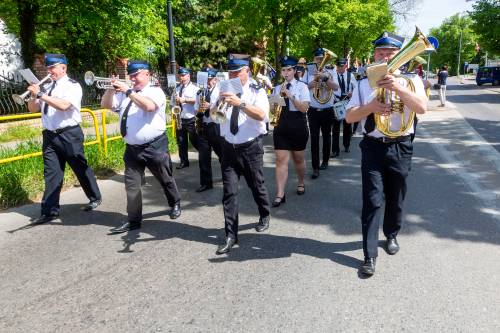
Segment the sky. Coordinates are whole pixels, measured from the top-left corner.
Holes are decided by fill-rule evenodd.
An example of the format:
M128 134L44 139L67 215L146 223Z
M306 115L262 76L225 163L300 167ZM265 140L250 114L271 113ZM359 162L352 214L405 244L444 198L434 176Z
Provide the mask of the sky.
M472 10L473 1L466 2L465 0L420 0L420 5L416 6L415 13L404 22L397 22L397 33L406 36L413 36L415 29L415 25L419 27L425 35L428 35L430 29L436 27L440 26L444 19L459 13Z

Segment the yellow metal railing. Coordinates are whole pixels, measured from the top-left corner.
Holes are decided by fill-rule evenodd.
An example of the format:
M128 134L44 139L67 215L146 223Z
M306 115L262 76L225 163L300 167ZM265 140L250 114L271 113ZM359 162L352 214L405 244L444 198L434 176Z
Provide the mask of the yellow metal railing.
M89 113L92 118L96 137L94 140L85 142L84 146L98 144L99 150L104 152L104 156L107 156L108 150L108 142L121 139L121 135L116 135L108 137L106 122L106 113L111 109L99 109L93 111L87 108L83 108L79 111L82 112ZM41 118L41 112L35 113L18 115L0 116L0 121L28 119L37 118ZM42 156L42 151L14 156L8 158L0 159L0 164L2 164L33 157ZM166 125L166 129L172 129L172 137L176 138L176 129L174 120L172 117L171 124ZM98 121L95 112L99 111L101 112L102 136L102 141L100 136Z
M100 150L101 144L99 129L97 119L95 113L89 109L84 108L79 112L85 112L90 114L93 120L96 137L95 140L85 142L84 145L98 144ZM41 118L41 112L35 113L18 115L0 116L0 121L15 120L28 119L37 118ZM8 163L11 162L32 157L41 156L43 152L39 151L37 152L31 153L14 156L8 158L0 159L0 164Z

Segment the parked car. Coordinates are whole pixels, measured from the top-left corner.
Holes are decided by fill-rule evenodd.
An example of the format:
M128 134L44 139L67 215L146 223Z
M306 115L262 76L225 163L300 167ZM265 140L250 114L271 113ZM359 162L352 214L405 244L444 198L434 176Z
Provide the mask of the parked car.
M499 85L500 83L500 66L495 66L493 67L480 67L478 70L476 78L476 82L478 86L480 86L485 83L492 83L492 85Z

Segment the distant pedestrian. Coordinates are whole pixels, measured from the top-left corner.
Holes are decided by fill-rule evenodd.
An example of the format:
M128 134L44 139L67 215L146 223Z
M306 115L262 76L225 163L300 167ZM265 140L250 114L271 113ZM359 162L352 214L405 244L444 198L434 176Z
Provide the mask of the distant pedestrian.
M440 107L444 107L446 102L446 82L448 75L448 67L447 65L443 65L441 69L437 75L438 77L439 93L440 103L441 101Z

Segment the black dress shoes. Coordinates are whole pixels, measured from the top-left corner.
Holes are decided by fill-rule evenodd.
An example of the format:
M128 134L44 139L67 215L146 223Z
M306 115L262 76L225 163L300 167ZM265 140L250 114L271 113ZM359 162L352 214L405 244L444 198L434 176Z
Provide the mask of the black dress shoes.
M324 162L320 165L319 170L326 170L328 167L328 162Z
M218 246L216 253L218 255L230 252L230 251L232 248L237 242L234 238L228 237L226 237L225 242L225 243Z
M319 177L319 171L318 169L314 169L312 174L311 177L313 179L315 179Z
M376 272L375 271L376 258L371 258L365 257L364 262L360 269L361 273L371 276L372 275Z
M180 203L176 203L171 209L169 213L170 220L171 219L176 219L181 216L181 210Z
M272 204L272 207L278 207L282 204L286 203L286 196L284 195L281 197L276 196L278 197L276 197Z
M392 255L396 254L399 250L400 248L396 238L389 238L391 239L387 239L386 245L386 249L388 254Z
M332 153L331 157L334 158L339 156L339 152L332 152Z
M141 228L141 223L139 222L132 222L128 221L119 227L111 229L110 232L113 234L117 234L126 232L137 229Z
M181 169L189 167L189 165L190 164L186 163L181 162L177 167L176 165L176 169Z
M260 218L259 222L258 223L255 227L255 230L258 232L262 232L268 229L269 228L270 218L269 216L268 216L264 218Z
M86 205L82 208L85 211L91 211L96 209L102 202L102 200L100 199L91 201Z
M207 190L213 189L213 186L211 185L201 185L198 189L194 190L199 193Z
M347 153L351 152L350 151L350 147L345 147L344 151Z
M43 224L54 220L58 218L59 216L59 214L51 214L47 215L43 214L38 218L36 219L31 223L36 224Z

